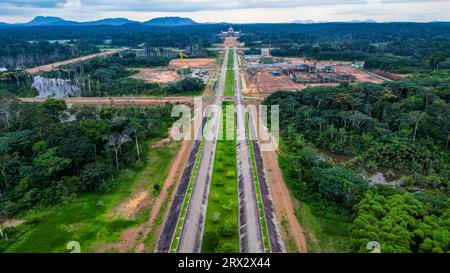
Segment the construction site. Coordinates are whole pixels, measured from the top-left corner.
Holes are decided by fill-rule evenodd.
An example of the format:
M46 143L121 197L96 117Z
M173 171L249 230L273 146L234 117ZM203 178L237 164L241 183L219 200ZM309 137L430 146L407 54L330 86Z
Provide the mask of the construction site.
M261 49L262 55L245 55L244 59L247 66L247 72L245 76L251 93L269 94L278 91L295 91L302 90L311 86L332 86L342 84L351 84L367 82L380 84L389 79L364 71L364 63L353 62L340 62L311 60L304 58L287 58L271 57L269 49Z
M130 70L138 72L129 78L141 79L149 82L161 84L171 84L188 77L201 79L205 84L209 80L212 69L215 63L215 58L198 58L186 59L187 55L180 51L180 58L171 60L167 67L153 68L130 68Z

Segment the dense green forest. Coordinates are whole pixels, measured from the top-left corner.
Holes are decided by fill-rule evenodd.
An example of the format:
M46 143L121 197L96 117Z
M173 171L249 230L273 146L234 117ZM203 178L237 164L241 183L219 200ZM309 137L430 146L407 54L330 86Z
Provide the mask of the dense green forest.
M204 49L208 47L213 43L220 42L220 38L216 34L227 27L222 25L208 25L173 27L150 26L128 24L121 26L55 26L25 27L0 27L0 35L2 38L2 43L14 43L18 41L39 40L78 40L97 45L103 45L107 39L111 41L111 45L132 47L136 48L144 42L146 47L153 48L165 47L184 48L187 52L196 54L209 54Z
M14 41L8 42L3 40L2 38L0 50L0 67L4 67L9 69L24 68L32 67L77 57L100 52L97 46L83 42L74 42L69 44L51 43L44 41L31 42L27 41Z
M449 99L450 71L438 73L420 74L403 81L386 83L382 85L362 84L351 86L310 88L302 92L276 92L265 101L269 105L280 105L280 125L282 129L281 148L281 163L287 182L296 197L312 206L315 214L330 218L335 218L353 222L351 230L352 250L365 252L367 242L379 241L383 252L446 252L450 250L449 194L450 160L450 114ZM371 185L362 177L381 170L389 180L383 185ZM347 156L351 159L344 162L336 162L318 151L316 147Z
M19 97L33 97L37 95L37 91L33 88L31 86L33 82L33 77L28 73L24 71L18 70L14 70L16 71L0 73L0 95L3 96L11 95Z
M170 115L172 106L168 104L160 107L136 108L115 108L75 107L68 109L63 100L49 99L46 103L40 104L19 103L5 96L1 98L0 105L2 117L0 131L0 169L1 173L0 186L0 217L10 217L16 213L34 207L69 202L82 193L91 192L111 192L115 186L115 175L124 167L137 166L145 159L147 146L142 144L145 140L164 137L173 120Z
M187 78L176 83L170 84L163 86L156 83L151 83L143 80L128 78L136 72L131 68L142 67L150 67L168 66L170 59L163 57L150 56L144 57L137 57L135 53L131 52L126 52L122 54L118 53L104 58L97 58L77 63L64 66L59 69L44 74L44 76L51 78L56 78L71 79L81 87L82 92L82 96L88 97L93 96L110 96L133 95L197 95L202 93L205 87L204 83L200 79L192 78Z
M232 25L237 30L241 30L245 34L239 39L252 49L250 53L256 53L260 47L273 47L272 54L276 56L294 56L330 60L366 61L366 67L372 69L380 69L393 72L408 73L421 68L450 68L450 25L446 23L385 23L381 24L367 23L323 23L321 24L258 24ZM1 43L10 44L32 40L41 40L76 39L83 42L98 45L104 44L105 40L110 40L112 45L135 47L144 44L146 49L151 51L165 47L176 48L182 48L192 55L202 56L212 54L205 49L222 40L216 35L230 26L226 24L201 24L192 26L172 27L159 27L136 25L119 26L97 26L87 27L67 26L63 27L53 26L28 28L24 27L0 27L0 34L3 38ZM4 55L0 49L0 58Z

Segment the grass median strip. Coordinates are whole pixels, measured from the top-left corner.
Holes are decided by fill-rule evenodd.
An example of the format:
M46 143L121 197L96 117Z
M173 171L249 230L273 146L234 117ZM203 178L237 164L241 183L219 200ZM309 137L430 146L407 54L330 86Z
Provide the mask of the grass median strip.
M260 221L262 229L262 233L265 252L270 252L271 248L270 249L270 244L268 231L265 214L264 209L259 182L254 152L249 123L248 115L246 113L246 125L249 147L251 155L252 167L256 195L257 199Z
M224 96L229 97L230 97L234 96L235 90L235 85L234 87L235 82L234 67L234 55L233 51L229 51L228 59L226 76L225 85Z
M208 202L205 226L205 230L202 242L202 252L213 253L235 253L239 252L238 192L237 182L236 143L235 136L232 140L228 140L224 136L224 140L218 140L217 145L209 198ZM232 115L228 115L229 118L225 118L225 114L222 115L220 130L220 134L229 130L235 135L234 127L230 123L235 121L235 116L233 110ZM233 102L227 102L222 105L223 113L225 113L228 105L234 106ZM229 121L231 117L232 121Z

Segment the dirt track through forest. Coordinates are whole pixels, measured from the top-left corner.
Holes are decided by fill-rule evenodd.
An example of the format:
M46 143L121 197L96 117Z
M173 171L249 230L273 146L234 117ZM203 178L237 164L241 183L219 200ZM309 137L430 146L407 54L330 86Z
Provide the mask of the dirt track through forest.
M53 63L49 64L26 69L26 71L32 75L34 75L42 73L51 71L61 66L79 62L99 57L103 57L114 54L118 52L125 50L123 49L112 49L114 50L110 50L94 54L87 55L85 56L67 60Z
M62 99L68 104L89 105L115 105L119 106L123 105L134 106L146 106L159 105L167 103L175 104L180 103L194 103L194 97L183 97L178 97L119 97L78 97L66 98ZM46 101L46 98L19 98L20 101L25 102L29 102L42 103Z

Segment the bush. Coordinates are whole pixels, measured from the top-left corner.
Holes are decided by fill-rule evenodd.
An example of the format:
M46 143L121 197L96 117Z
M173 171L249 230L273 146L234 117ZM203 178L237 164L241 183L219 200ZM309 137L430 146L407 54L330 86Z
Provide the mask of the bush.
M229 237L233 236L238 229L236 225L231 222L231 221L228 220L226 221L218 227L218 231L219 235L225 237Z
M357 175L351 170L340 168L330 168L326 169L322 169L318 174L316 182L319 184L319 192L324 199L338 204L343 204L349 210L360 201L364 193L368 188L368 183L358 175Z
M217 232L215 231L208 231L207 233L206 231L203 237L203 246L205 247L205 251L208 252L215 252L215 251L218 247L220 244L220 238Z

